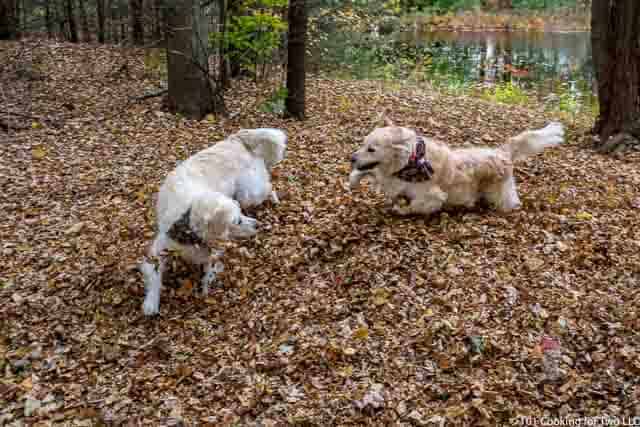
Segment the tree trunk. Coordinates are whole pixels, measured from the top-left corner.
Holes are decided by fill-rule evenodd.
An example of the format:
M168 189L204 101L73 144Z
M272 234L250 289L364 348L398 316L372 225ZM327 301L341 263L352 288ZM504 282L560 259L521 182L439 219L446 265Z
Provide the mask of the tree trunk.
M179 113L187 117L199 120L214 110L214 93L208 73L208 20L204 15L198 0L177 0L168 4L167 19L168 30L167 35L168 101L169 107L172 112Z
M613 2L606 0L594 0L592 4L592 49L597 81L600 112L593 130L600 138L600 148L604 151L613 151L627 138L615 138L620 142L612 145L610 139L618 134L631 133L640 118L640 2L636 0L620 0Z
M163 4L162 0L153 0L153 28L152 32L154 41L161 40L163 38L164 30L163 15L164 17L163 8Z
M59 33L62 38L69 39L68 33L66 29L66 14L64 9L65 5L64 0L54 0L53 4L55 9L56 21L58 25L58 29Z
M23 27L23 22L22 18L23 12L23 6L21 3L22 0L14 0L15 2L15 14L14 19L15 23L16 37L20 38Z
M306 72L305 67L306 45L306 37L308 17L306 7L306 0L290 0L288 16L289 25L288 42L287 88L287 97L285 103L286 111L287 115L302 120L305 116L305 88Z
M76 21L74 14L73 0L66 0L66 20L68 24L69 37L69 41L76 43L78 42L78 35Z
M131 33L131 43L134 45L144 45L144 30L142 16L142 0L129 0L130 29Z
M47 30L47 34L48 38L52 38L53 36L53 19L52 12L50 4L50 0L45 0L45 25Z
M98 29L97 37L99 43L105 43L105 5L104 0L96 0L97 23Z
M225 47L226 28L227 24L227 0L218 0L218 10L219 14L218 19L218 28L215 30L220 33L220 38L218 47L219 69L218 79L220 87L224 90L229 86L230 81L229 76L230 72L229 67L229 63L226 56L227 55L227 51Z
M117 7L112 0L107 0L109 1L110 27L110 36L111 42L115 43L119 43L119 26L118 22L119 16L119 12Z
M18 34L17 27L17 5L15 0L0 0L0 40L16 39Z
M91 35L89 29L89 23L87 14L86 9L85 0L78 0L82 29L83 37L83 41L87 43L91 41Z

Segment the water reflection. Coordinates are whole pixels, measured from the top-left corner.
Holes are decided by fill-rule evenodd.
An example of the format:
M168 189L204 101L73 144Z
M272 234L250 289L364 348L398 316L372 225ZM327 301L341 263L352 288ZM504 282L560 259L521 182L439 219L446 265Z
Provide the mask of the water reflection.
M402 32L390 37L361 34L333 32L323 41L316 52L317 63L341 76L356 78L381 79L396 81L427 81L453 89L471 90L484 94L501 86L526 91L526 98L534 97L558 105L566 111L593 110L596 105L594 75L591 52L590 33L586 32L450 32L446 31L426 32Z
M501 81L515 81L523 88L534 89L542 96L563 91L569 91L582 98L591 99L595 94L594 76L589 33L583 32L560 33L520 32L443 32L404 33L399 36L399 41L414 44L424 52L428 52L429 58L425 65L425 71L431 78L466 83L478 83L491 84Z

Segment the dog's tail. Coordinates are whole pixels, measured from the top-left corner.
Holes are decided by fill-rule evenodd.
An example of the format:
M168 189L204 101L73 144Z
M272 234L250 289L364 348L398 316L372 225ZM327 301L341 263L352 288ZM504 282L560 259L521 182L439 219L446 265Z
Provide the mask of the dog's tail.
M501 148L511 154L512 161L515 162L522 160L529 156L540 153L546 148L556 146L560 144L564 141L564 129L562 124L558 122L553 122L541 129L526 131L514 137L510 138L509 142Z

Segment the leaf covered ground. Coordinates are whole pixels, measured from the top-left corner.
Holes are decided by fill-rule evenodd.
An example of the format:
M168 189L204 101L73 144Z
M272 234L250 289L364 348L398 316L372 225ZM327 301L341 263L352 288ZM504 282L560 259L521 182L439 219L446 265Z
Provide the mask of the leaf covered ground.
M316 78L308 80L308 120L294 123L259 111L257 105L269 94L246 81L236 82L226 98L233 119L190 121L166 113L159 98L128 102L154 88L139 50L48 42L1 43L2 110L30 115L5 119L23 129L0 133L0 213L0 425L99 425L103 423L142 425L506 425L516 416L628 416L640 414L640 287L640 156L632 153L619 160L594 154L585 136L589 122L569 121L567 144L519 164L517 173L523 208L504 216L481 209L445 212L428 219L395 217L384 210L381 196L368 188L352 193L346 189L349 156L372 128L378 112L386 109L394 120L455 145L476 144L497 145L519 131L544 125L551 118L538 108L507 106L400 86L389 88L375 82L338 81ZM197 272L176 271L162 296L160 317L147 319L142 313L143 283L136 267L154 233L153 193L175 164L241 127L279 126L289 132L289 156L274 170L274 185L283 201L255 210L263 230L251 241L229 246L220 283L205 300L196 295ZM26 66L39 74L36 79L17 70Z

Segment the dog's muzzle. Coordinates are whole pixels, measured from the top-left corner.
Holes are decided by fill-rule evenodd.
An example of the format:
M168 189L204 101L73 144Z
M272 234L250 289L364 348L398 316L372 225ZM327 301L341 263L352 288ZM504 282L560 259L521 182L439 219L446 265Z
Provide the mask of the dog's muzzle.
M378 166L379 164L379 162L374 162L370 163L363 165L356 166L354 163L353 168L358 170L361 171L367 171L372 169Z

